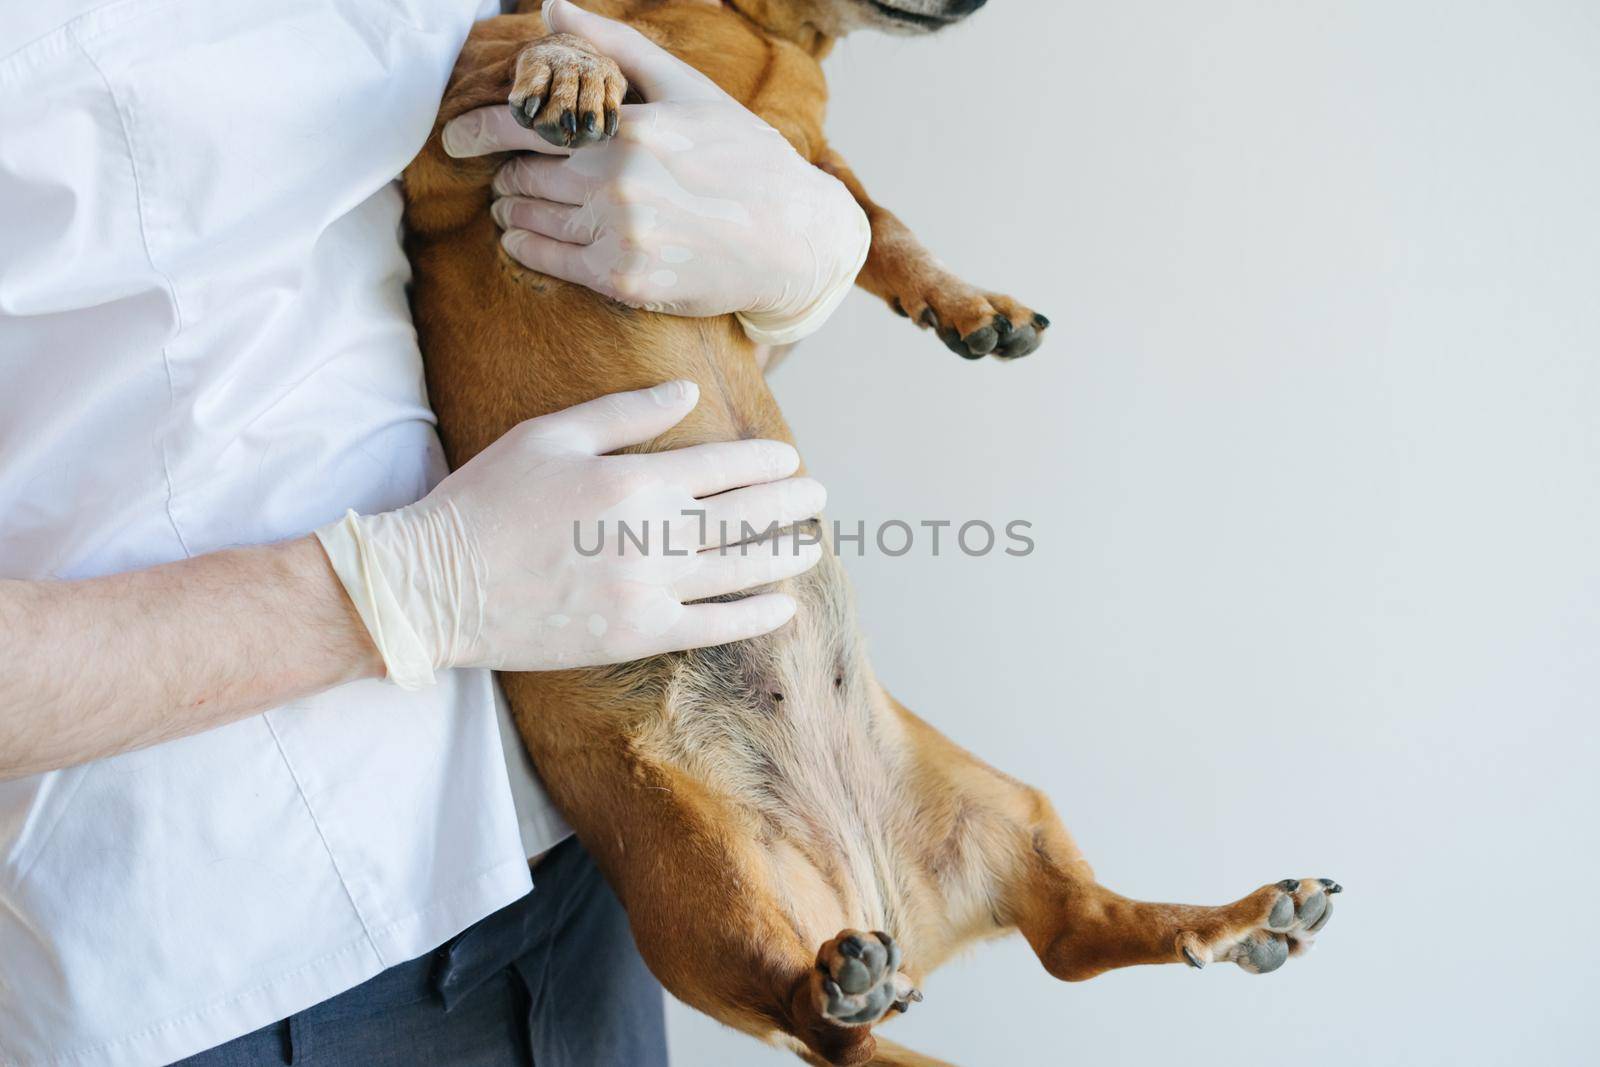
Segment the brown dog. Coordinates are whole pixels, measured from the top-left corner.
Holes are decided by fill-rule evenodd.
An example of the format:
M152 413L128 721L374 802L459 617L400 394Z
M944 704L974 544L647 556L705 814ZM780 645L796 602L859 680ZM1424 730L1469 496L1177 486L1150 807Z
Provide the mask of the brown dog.
M784 1040L813 1063L933 1063L873 1038L873 1024L916 1001L925 975L965 944L1020 928L1051 975L1075 981L1130 964L1228 961L1264 973L1305 948L1330 915L1331 880L1289 878L1219 908L1133 902L1101 887L1044 795L986 766L897 703L879 684L862 654L847 581L837 559L828 554L812 572L782 584L801 605L793 621L766 638L602 669L503 676L504 686L543 780L626 906L641 953L669 991L724 1023L769 1040ZM476 106L538 98L525 120L558 144L605 138L624 83L618 70L581 39L550 35L536 13L478 23L455 69L431 141L406 174L408 245L415 269L414 306L433 403L451 462L459 466L518 422L611 392L687 377L700 383L702 400L690 418L648 447L656 449L751 437L790 438L749 343L731 317L700 321L632 311L586 290L524 270L502 254L488 208L496 158L452 161L438 145L442 123ZM933 30L982 6L976 0L590 0L596 11L625 21L699 69L784 134L804 157L840 177L869 214L873 249L858 282L971 358L1031 352L1049 323L1012 299L973 288L946 272L893 215L874 204L822 137L825 84L818 61L838 34L858 24ZM573 87L547 94L552 72L580 71L577 88L604 99L607 114L586 122Z

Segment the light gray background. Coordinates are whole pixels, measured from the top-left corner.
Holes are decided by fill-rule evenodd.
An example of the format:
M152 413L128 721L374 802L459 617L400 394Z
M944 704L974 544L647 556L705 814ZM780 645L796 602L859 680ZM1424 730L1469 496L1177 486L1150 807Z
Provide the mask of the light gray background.
M1046 788L1108 885L1144 898L1220 903L1283 876L1333 875L1348 887L1315 952L1274 974L1139 968L1068 987L1047 977L1019 938L984 946L931 977L926 1002L888 1028L898 1041L963 1064L1574 1064L1594 1061L1597 748L1591 718L1600 694L1600 7L1591 0L1250 2L995 0L968 24L932 39L857 38L830 59L833 139L873 190L961 274L1028 300L1056 321L1044 350L1018 365L966 364L862 294L775 374L775 387L836 518L1030 518L1039 543L1031 559L867 558L851 564L877 672L911 707L1002 769ZM673 1005L673 1053L679 1066L794 1062Z

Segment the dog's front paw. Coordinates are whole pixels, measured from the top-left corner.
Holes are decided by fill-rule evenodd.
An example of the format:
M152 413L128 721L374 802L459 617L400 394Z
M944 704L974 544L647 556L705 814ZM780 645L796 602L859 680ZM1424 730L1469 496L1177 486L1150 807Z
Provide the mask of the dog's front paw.
M1313 879L1288 879L1266 886L1233 905L1217 909L1216 920L1179 934L1176 947L1190 965L1198 969L1213 961L1233 962L1250 973L1267 973L1278 969L1288 958L1308 952L1316 935L1324 928L1332 914L1331 895L1341 892L1343 887L1329 878Z
M556 146L574 148L603 141L616 134L620 119L620 108L627 90L627 82L618 66L581 38L568 34L552 34L527 46L516 58L512 87L508 100L517 121Z
M922 1000L922 994L913 987L909 979L898 971L902 953L892 937L882 932L865 933L847 929L820 947L813 977L813 988L820 1014L830 1021L847 1026L866 1025L878 1021L892 1008L905 1012L911 1002Z
M1050 320L1008 296L979 290L950 273L935 259L918 248L882 249L875 248L888 267L888 302L895 312L933 331L948 348L965 359L974 360L991 355L1004 361L1029 355L1039 347Z
M989 354L1006 361L1031 354L1042 344L1044 331L1050 324L1048 318L1025 307L1010 297L999 294L979 294L980 301L986 305L975 312L948 311L942 314L937 310L938 302L931 303L918 318L920 324L934 330L946 347L966 359L975 360ZM957 325L947 325L947 316L953 317ZM974 320L980 325L967 329Z

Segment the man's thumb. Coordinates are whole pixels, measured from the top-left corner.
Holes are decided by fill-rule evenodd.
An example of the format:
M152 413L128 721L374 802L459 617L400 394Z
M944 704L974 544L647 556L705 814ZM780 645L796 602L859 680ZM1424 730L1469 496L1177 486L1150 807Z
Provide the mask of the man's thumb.
M634 89L647 101L708 99L723 95L719 89L695 69L683 63L631 27L585 10L567 0L544 0L540 14L552 32L567 33L584 38L620 67Z

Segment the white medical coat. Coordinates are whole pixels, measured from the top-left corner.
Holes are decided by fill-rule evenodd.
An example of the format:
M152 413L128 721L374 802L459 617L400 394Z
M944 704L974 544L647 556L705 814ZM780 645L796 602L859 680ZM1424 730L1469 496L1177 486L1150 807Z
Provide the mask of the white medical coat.
M479 0L121 0L0 0L0 577L83 578L306 533L345 511L384 511L417 499L444 474L407 306L396 176L424 141L452 63L480 6ZM529 889L526 856L567 831L527 783L521 830L508 787L493 682L485 671L452 671L435 688L408 694L378 680L353 684L207 733L66 770L0 783L0 1064L156 1064L210 1047L313 1004L431 948Z

